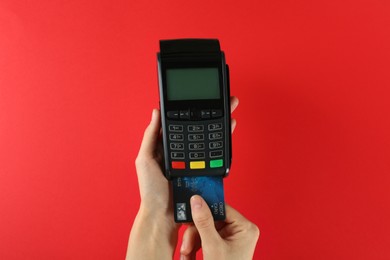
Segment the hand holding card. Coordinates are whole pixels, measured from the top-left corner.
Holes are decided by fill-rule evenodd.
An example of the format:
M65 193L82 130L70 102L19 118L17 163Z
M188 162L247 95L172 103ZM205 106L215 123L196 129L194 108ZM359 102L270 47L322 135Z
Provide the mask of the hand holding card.
M258 227L244 217L237 211L226 204L226 221L214 223L213 217L205 201L200 196L196 195L191 198L192 219L195 225L190 225L184 232L182 245L180 251L182 260L186 260L195 259L196 253L201 247L204 260L215 259L233 260L240 259L246 260L252 259L257 241L260 233Z

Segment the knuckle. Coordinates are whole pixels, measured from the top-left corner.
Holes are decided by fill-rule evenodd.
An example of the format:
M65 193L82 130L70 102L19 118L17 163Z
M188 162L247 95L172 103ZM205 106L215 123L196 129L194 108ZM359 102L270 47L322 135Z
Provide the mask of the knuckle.
M196 221L196 227L199 229L210 229L208 228L213 227L214 224L207 215L205 215L201 214L203 215L196 216L194 220Z
M142 163L142 157L141 157L138 155L135 160L135 163L136 167L140 166Z
M260 236L260 230L257 225L251 222L249 222L247 227L247 231L252 235L257 238Z
M147 161L144 156L141 156L139 154L135 160L135 165L137 169L140 168L146 167L148 163L148 159Z
M252 230L254 231L252 231L257 238L260 236L260 230L258 226L254 224L252 224Z

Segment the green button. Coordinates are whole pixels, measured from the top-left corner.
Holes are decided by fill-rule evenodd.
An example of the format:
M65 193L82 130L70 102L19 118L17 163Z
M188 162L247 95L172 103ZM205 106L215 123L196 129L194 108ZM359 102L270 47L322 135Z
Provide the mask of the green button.
M223 159L220 159L216 160L211 160L210 163L210 168L215 168L224 166L223 165Z

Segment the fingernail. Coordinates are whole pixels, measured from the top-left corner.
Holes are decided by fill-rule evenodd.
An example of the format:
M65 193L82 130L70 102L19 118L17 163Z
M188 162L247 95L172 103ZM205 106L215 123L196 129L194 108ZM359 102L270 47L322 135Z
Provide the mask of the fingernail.
M157 110L155 109L152 110L152 114L151 121L153 121L154 120L157 114Z
M183 239L182 244L180 250L181 254L182 253L185 251L186 247L186 241L184 240Z
M202 206L202 201L199 196L198 196L195 195L191 197L191 203L192 207L196 208L197 209L201 208Z

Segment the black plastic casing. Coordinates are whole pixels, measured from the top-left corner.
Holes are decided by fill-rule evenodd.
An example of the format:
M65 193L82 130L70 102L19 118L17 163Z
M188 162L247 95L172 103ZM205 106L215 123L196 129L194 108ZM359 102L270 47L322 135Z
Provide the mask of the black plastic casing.
M157 57L160 105L164 154L164 162L165 174L168 179L175 177L204 176L220 176L225 177L229 174L232 158L231 131L229 71L228 65L226 64L224 52L220 51L218 40L202 39L181 39L177 40L166 40L160 41L160 49L165 44L165 50L168 44L170 53L158 52ZM188 164L186 169L172 169L170 157L170 141L168 137L168 125L177 123L186 125L195 124L208 124L212 122L216 120L223 123L223 157L224 163L223 167L215 168L211 168L207 167L208 161L205 169L189 169ZM167 97L166 74L166 70L172 68L206 68L208 67L218 68L219 72L220 92L221 95L219 99L201 100L191 100L169 101ZM185 120L168 118L167 111L179 111L183 110L198 111L204 108L222 110L222 116L218 118L202 119L195 116ZM202 46L209 41L214 41L218 46L218 52L215 47L212 51L203 51ZM177 52L175 47L178 43L181 48ZM170 42L174 43L171 48Z

